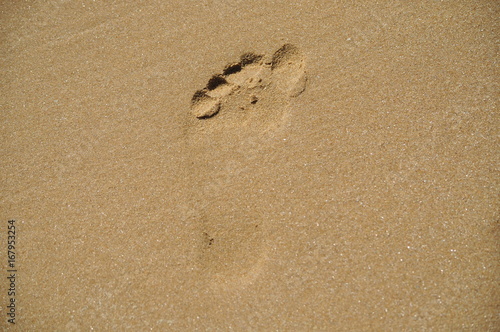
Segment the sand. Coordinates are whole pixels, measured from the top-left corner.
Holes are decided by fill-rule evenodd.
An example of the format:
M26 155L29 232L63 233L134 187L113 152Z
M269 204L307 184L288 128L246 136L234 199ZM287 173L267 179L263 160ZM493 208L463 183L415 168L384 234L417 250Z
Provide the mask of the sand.
M1 233L0 329L26 331L215 330L298 331L496 331L500 330L499 256L498 21L500 7L496 1L231 1L227 0L118 2L64 1L2 2L0 15L1 41ZM9 295L8 236L9 219L15 224L15 295ZM15 325L8 322L11 298L15 299Z

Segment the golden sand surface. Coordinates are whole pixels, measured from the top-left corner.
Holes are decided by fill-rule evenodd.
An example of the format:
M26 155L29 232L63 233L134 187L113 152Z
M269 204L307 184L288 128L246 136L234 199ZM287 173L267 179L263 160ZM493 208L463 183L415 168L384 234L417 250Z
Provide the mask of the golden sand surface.
M499 170L498 62L500 4L496 1L260 1L224 0L120 1L2 1L0 8L1 155L0 228L0 329L24 331L226 331L500 331ZM15 247L8 249L8 220L15 222ZM13 252L15 273L9 272L8 257ZM11 273L16 294L9 293ZM7 322L13 311L16 324ZM16 310L7 307L14 298Z

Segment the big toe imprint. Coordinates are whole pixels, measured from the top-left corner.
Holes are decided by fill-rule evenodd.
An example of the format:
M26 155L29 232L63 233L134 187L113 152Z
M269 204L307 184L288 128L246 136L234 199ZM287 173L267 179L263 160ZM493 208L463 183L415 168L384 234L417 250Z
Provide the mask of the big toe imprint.
M306 84L305 65L304 57L300 49L290 44L286 44L273 55L271 67L275 84L280 88L282 92L291 97L297 96L304 91Z
M195 92L192 98L191 112L197 119L207 119L219 114L225 114L229 119L237 115L240 124L242 119L255 118L255 114L262 116L261 111L269 113L282 113L283 106L288 104L290 98L298 96L305 89L306 83L305 60L303 53L299 48L291 44L285 44L273 54L272 58L253 53L246 53L241 56L239 62L227 64L221 74L215 74L209 80L206 87ZM246 114L251 112L254 116Z

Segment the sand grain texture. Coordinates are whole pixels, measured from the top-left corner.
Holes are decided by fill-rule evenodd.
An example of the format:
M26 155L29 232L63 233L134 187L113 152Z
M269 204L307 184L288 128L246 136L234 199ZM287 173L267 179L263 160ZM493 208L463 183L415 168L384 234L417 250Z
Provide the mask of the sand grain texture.
M7 282L0 282L0 330L120 331L125 329L171 331L215 330L372 331L496 331L499 325L499 223L498 19L499 5L492 1L361 1L353 3L332 1L276 1L270 2L207 0L123 2L65 1L3 3L0 17L1 119L1 265L5 281L7 220L16 218L18 263L17 326L6 324Z

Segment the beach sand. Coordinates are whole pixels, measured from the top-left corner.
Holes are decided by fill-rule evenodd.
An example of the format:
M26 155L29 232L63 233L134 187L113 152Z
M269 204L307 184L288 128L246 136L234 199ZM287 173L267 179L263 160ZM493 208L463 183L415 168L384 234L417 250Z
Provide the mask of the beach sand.
M494 1L231 1L227 0L107 2L63 1L2 2L0 15L1 39L1 235L0 327L20 331L222 330L289 331L498 331L500 326L499 259L499 159L498 72L499 4ZM14 266L8 266L8 225L15 225ZM16 294L9 294L11 272ZM16 324L7 322L13 311ZM7 307L14 298L16 310Z

